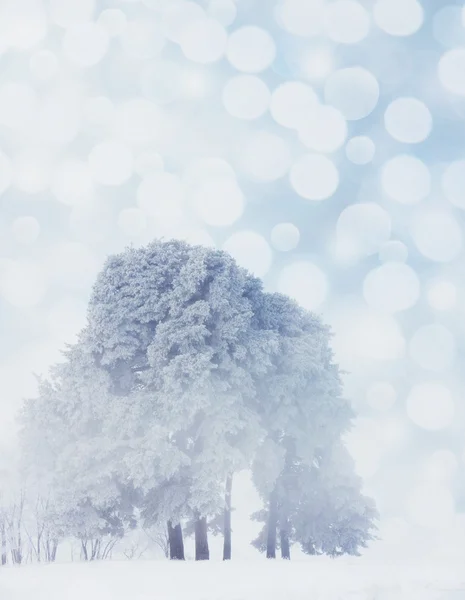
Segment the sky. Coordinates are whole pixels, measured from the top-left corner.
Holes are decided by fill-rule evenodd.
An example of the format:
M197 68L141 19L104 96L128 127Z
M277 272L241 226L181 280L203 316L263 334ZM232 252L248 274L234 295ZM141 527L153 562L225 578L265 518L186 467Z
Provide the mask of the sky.
M35 394L35 374L45 373L83 325L92 284L107 255L160 238L178 238L227 250L272 290L287 293L332 326L335 357L345 372L345 393L359 415L347 442L367 491L375 497L388 533L396 544L415 530L416 539L448 540L465 532L465 383L461 366L465 349L464 288L463 284L465 185L465 8L455 0L2 0L0 7L0 441L6 455L15 446L15 416L23 398Z

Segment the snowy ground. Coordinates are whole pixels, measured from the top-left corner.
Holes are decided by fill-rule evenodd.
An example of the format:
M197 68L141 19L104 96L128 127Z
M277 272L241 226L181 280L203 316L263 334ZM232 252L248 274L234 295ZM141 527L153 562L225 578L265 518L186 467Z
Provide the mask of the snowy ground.
M0 600L7 600L275 600L465 600L465 568L460 564L442 566L426 564L415 566L384 565L356 560L309 559L290 562L258 560L249 562L238 561L225 564L220 562L200 563L188 562L179 564L162 561L143 560L135 561L114 561L102 563L50 565L1 569L0 574Z

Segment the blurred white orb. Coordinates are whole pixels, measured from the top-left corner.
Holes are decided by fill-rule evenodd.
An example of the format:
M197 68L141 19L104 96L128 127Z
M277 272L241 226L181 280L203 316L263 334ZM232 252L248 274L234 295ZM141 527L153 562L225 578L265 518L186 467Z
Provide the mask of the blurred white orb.
M124 52L137 59L152 59L161 53L165 45L166 40L161 27L158 23L152 20L139 18L129 22L125 28L121 36L121 41Z
M324 96L327 103L339 109L347 120L359 120L365 118L374 110L378 103L380 93L378 81L374 75L369 71L362 67L357 66L337 70L328 77L325 83L324 92Z
M0 150L0 196L7 190L10 185L12 181L12 173L13 167L10 159L4 152Z
M353 163L359 165L365 165L371 162L374 157L376 149L373 140L367 136L357 136L352 138L347 142L345 150L347 158Z
M65 242L54 245L51 245L49 249L50 253L47 263L49 275L53 280L57 284L62 288L79 291L88 291L93 284L101 266L99 262L87 244L76 242Z
M455 407L453 397L448 387L440 382L428 382L420 383L413 386L407 398L407 413L410 419L418 426L427 430L439 430L448 427L452 422L455 412Z
M67 28L76 25L90 22L93 17L95 9L95 0L49 0L49 13L52 21L56 24L64 28Z
M398 141L411 144L423 142L430 135L432 128L432 116L430 111L426 105L421 101L415 98L409 97L402 97L391 102L385 112L384 119L385 128L390 135Z
M253 231L240 231L233 234L227 239L223 245L223 249L230 254L237 262L241 266L247 269L254 275L258 277L262 277L266 275L271 267L273 257L271 248L263 236Z
M0 262L0 297L13 306L17 308L26 308L34 306L40 303L45 295L47 290L47 280L41 266L27 261L19 260L10 260L2 259Z
M393 36L408 36L417 32L423 24L424 16L424 12L420 3L416 0L376 0L373 9L373 17L376 24L380 29Z
M86 100L83 106L83 115L87 122L92 125L100 128L111 129L111 127L115 118L115 108L113 102L108 98L104 96L98 96L96 97L91 97Z
M66 30L63 40L63 51L67 59L76 65L83 68L91 67L99 63L105 55L109 46L109 37L107 31L102 27L94 23L87 23L76 25Z
M427 299L430 306L436 310L441 311L446 311L455 307L457 302L457 288L453 282L445 280L440 280L432 283L429 287L427 293Z
M412 236L415 244L420 252L428 259L438 262L448 262L454 260L460 254L463 244L462 231L459 223L455 217L450 213L440 210L428 210L417 214L414 219L412 227Z
M122 34L125 30L127 26L127 18L125 13L120 9L104 9L100 14L97 21L98 24L105 29L110 37L114 37Z
M296 301L303 307L309 310L316 310L323 304L326 299L328 292L328 284L326 274L317 266L309 261L299 261L290 264L282 268L279 274L277 283L278 291L289 296Z
M147 229L147 216L145 212L137 208L128 208L120 211L117 222L119 229L126 235L130 237L138 237L144 234Z
M195 159L188 164L183 174L183 181L188 185L193 187L205 184L214 179L230 178L235 180L236 176L235 172L231 165L223 159L219 158L198 158L200 159Z
M463 45L465 42L465 30L462 23L463 6L449 4L441 8L434 14L433 21L433 34L436 40L445 47L451 47Z
M459 466L458 460L455 454L449 450L444 449L435 451L425 465L425 476L432 482L446 482L451 480L456 473Z
M183 29L180 35L179 43L186 58L194 62L204 64L209 64L217 61L221 59L226 49L227 38L227 34L223 26L216 20L212 18L204 18L206 19L196 20L191 22Z
M455 339L451 332L445 327L439 324L433 324L419 327L410 340L409 351L411 358L415 362L422 368L429 371L438 372L446 371L453 363L455 359L456 349Z
M363 285L363 294L366 301L369 306L374 309L382 312L393 313L409 309L417 303L420 293L420 285L418 277L414 270L407 265L400 263L386 263L370 271L365 278Z
M15 157L13 165L13 184L20 190L26 193L33 194L44 192L49 186L51 181L53 170L52 160L47 154L34 150L30 150L22 153Z
M298 128L299 137L303 144L313 151L325 153L332 153L341 147L345 142L347 135L347 124L345 118L339 110L331 106L317 106L305 116Z
M64 90L59 91L45 98L39 110L37 127L40 138L45 144L60 145L66 145L73 141L79 133L80 125L79 103L75 95L72 91Z
M13 236L17 242L27 245L32 244L36 241L40 233L40 225L37 219L31 216L17 217L12 224L11 228Z
M48 28L46 8L42 0L3 0L0 3L0 45L6 48L10 47L15 50L26 51L32 48L40 42L46 37Z
M293 223L279 223L271 230L271 241L274 248L279 251L284 252L290 251L296 248L300 239L300 231Z
M379 258L381 262L385 263L390 262L405 263L408 258L408 250L407 246L403 243L399 241L393 240L394 241L389 241L381 245L379 252Z
M339 185L339 174L337 169L333 162L325 156L317 154L305 154L293 164L290 173L290 182L292 187L298 195L309 200L318 201L325 200L335 193Z
M277 11L278 22L290 33L297 36L308 37L316 35L322 31L323 27L325 11L325 4L324 0L286 0L278 6Z
M381 177L381 184L384 191L390 198L404 204L413 204L419 202L427 197L431 190L431 175L429 170L425 163L415 156L403 154L394 157L385 162L382 168Z
M39 50L32 55L29 62L29 65L31 73L35 78L41 81L48 81L54 77L58 70L58 60L56 55L52 52L48 50Z
M312 48L302 54L302 58L300 62L300 70L304 78L314 82L319 83L326 79L330 75L333 70L334 65L333 54L327 47L321 47L319 48Z
M180 0L175 2L170 1L163 10L163 15L162 24L165 35L173 42L179 43L183 32L185 28L196 21L204 19L207 16L204 10L197 2Z
M326 6L324 18L325 26L325 31L329 38L336 43L349 44L355 44L360 42L368 35L370 27L370 16L366 9L358 2L354 0L335 0Z
M236 17L237 11L236 3L232 0L210 0L208 4L207 10L207 14L211 17L215 19L225 27L227 27L233 23Z
M407 499L407 510L410 517L411 521L423 528L441 531L454 520L455 512L455 504L454 497L450 490L446 487L434 485L422 485L413 489Z
M356 358L371 361L387 361L399 359L403 357L405 352L405 340L401 328L393 316L376 312L370 311L356 319L353 324L349 327L349 334L346 341L347 345L347 350L353 359Z
M163 157L159 154L155 152L148 151L144 151L136 156L134 163L134 170L139 176L143 177L152 173L160 172L164 170L164 162Z
M255 181L264 182L269 182L283 177L289 169L291 162L291 156L289 145L280 137L266 131L258 131L251 134L245 142L241 152L240 160L243 169L248 176Z
M116 132L122 140L129 144L146 144L152 142L158 138L159 133L162 122L162 118L159 107L151 101L137 97L122 103L117 109L115 118L116 122Z
M336 239L337 253L342 259L350 261L364 258L378 252L380 246L390 238L391 232L391 219L389 213L378 204L374 203L359 203L348 206L339 215L336 227Z
M120 142L109 140L100 143L93 147L89 155L89 166L93 177L96 182L104 185L117 186L121 185L127 181L132 175L133 171L133 156L131 150L124 144Z
M226 55L231 65L238 70L247 73L257 73L263 71L269 67L275 59L276 53L276 48L274 40L269 33L265 30L256 26L243 26L230 34L227 46Z
M287 128L297 129L311 111L313 111L318 104L318 96L310 86L302 82L296 81L289 81L278 86L273 92L271 97L270 110L273 119L279 124Z
M185 213L185 208L184 204L186 191L183 183L178 176L165 172L160 172L148 175L141 182L137 190L137 203L140 208L149 215L153 217L160 225L168 227L183 221Z
M51 191L59 201L66 205L73 206L83 203L89 203L92 199L94 190L91 170L88 164L78 159L71 158L63 161L54 171Z
M369 387L367 391L366 398L369 405L374 409L381 411L388 411L395 405L397 398L397 392L393 385L387 382L376 382Z
M270 102L270 92L266 84L259 77L248 75L239 75L228 80L223 90L222 98L224 106L228 113L234 117L242 119L251 120L258 118L264 114L267 110Z
M182 78L185 73L179 61L164 59L158 59L155 61L148 61L141 68L138 77L140 88L143 96L152 101L158 105L167 105L182 97L187 93L182 88Z
M21 131L30 131L36 119L37 104L37 95L34 89L29 85L24 83L6 82L0 88L0 124L10 129Z
M465 160L458 160L450 163L445 170L442 179L442 188L447 199L454 205L465 210Z
M442 85L447 91L461 96L465 96L465 48L460 47L446 52L441 56L438 65L438 71L439 79Z
M211 226L222 227L231 225L239 219L243 214L245 202L243 194L235 179L228 177L222 178L214 178L203 183L194 193L192 197L192 202L195 210L202 220L207 224Z

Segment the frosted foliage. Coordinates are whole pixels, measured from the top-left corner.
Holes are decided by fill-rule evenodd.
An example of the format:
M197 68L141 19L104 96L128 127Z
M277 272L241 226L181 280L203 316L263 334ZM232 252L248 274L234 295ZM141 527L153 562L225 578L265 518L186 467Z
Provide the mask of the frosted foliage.
M285 0L278 8L278 20L286 30L295 35L304 37L317 35L322 30L324 21L325 9L325 5L324 0Z
M227 177L218 177L210 181L206 181L193 193L192 200L193 205L200 218L208 225L221 227L231 225L241 217L244 210L244 197L240 188L235 179Z
M421 101L415 98L404 97L394 100L388 107L384 116L384 121L386 129L393 138L401 142L413 144L423 142L429 135L432 128L432 116L427 106Z
M307 261L301 261L290 264L281 269L278 278L278 291L289 296L297 301L300 305L309 310L318 310L325 300L328 292L328 282L325 274L319 267L312 263Z
M128 208L121 211L118 216L118 226L125 235L132 237L137 237L143 235L147 228L147 217L144 211L136 208Z
M227 83L223 89L223 103L228 113L237 118L249 120L255 119L263 115L267 110L270 100L270 92L266 84L260 78L253 76L245 75L231 78Z
M442 185L444 193L447 199L454 205L465 210L465 160L451 162L445 169L442 180Z
M431 188L431 175L427 166L424 162L412 155L399 155L390 159L383 165L381 173L381 185L386 194L392 199L403 204L413 204L419 202L424 199L429 195Z
M121 34L125 31L127 24L127 18L125 14L122 10L118 9L104 9L100 14L97 21L100 26L104 28L107 32L109 36L117 36Z
M385 243L380 247L379 256L380 261L384 263L387 262L392 262L405 263L408 258L408 249L405 244L399 241L394 240Z
M286 141L282 138L274 134L263 131L259 131L249 136L241 150L241 161L244 171L248 174L251 179L261 182L266 182L273 181L282 177L286 174L291 164L291 156L289 147Z
M236 30L230 34L227 46L226 55L232 66L238 70L249 73L257 73L263 71L269 67L274 60L276 53L275 42L269 33L265 30L255 26L245 26Z
M236 17L237 9L234 0L209 0L208 5L207 12L209 16L215 19L225 27L227 27L233 23Z
M326 102L337 108L344 116L348 120L359 120L365 118L374 110L378 103L380 93L378 81L374 75L366 69L361 67L351 67L337 70L326 79L324 90L324 94Z
M228 238L223 245L223 249L233 256L240 266L244 267L253 274L259 277L265 276L271 267L272 261L272 251L269 245L263 236L252 231L239 231Z
M57 72L59 64L57 56L49 50L39 50L31 56L29 64L32 75L37 79L41 81L47 81L53 78Z
M300 239L300 233L298 228L293 223L280 223L274 227L271 232L271 241L274 248L279 251L284 252L290 251L296 248Z
M448 311L455 307L457 300L457 289L453 282L445 280L439 280L431 283L427 291L427 298L428 302L433 309L440 311Z
M427 258L436 262L444 263L452 261L460 254L463 244L462 230L457 220L451 213L439 210L428 210L415 215L412 225L411 233L416 246L421 253Z
M340 148L345 142L347 135L347 125L344 117L340 111L331 106L316 106L303 120L298 129L300 140L310 149L318 152L327 153L333 152Z
M122 27L121 43L124 50L128 55L137 59L151 59L159 55L162 51L165 45L165 38L161 28L155 21L138 19L130 21L125 27Z
M363 258L371 255L379 251L381 245L389 240L391 233L391 219L389 213L378 205L374 203L360 203L346 207L339 216L336 227L336 242L338 255L350 260Z
M410 493L407 502L407 508L412 522L425 528L436 530L442 530L448 525L452 524L455 513L455 503L454 498L450 490L446 486L424 485L416 488Z
M406 265L398 263L387 263L369 272L364 281L363 286L363 295L368 305L372 308L384 312L393 313L405 310L414 306L418 300L420 293L420 285L418 277L414 270L410 267Z
M309 113L314 110L318 103L318 96L310 86L297 81L283 83L273 91L271 98L270 111L273 118L278 124L288 128L297 129Z
M465 96L465 49L461 48L458 48L445 52L441 57L438 64L438 73L440 82L446 91L461 96Z
M118 186L124 183L131 177L133 170L133 155L129 148L125 145L116 141L108 141L97 144L91 151L89 155L89 166L93 177L96 182L105 185L114 186Z
M388 411L395 405L397 398L397 393L393 385L387 382L376 382L368 388L366 396L367 401L371 408L380 411Z
M19 308L25 308L32 307L40 303L47 291L47 279L40 265L31 263L32 262L7 260L2 259L0 262L0 297L13 306Z
M75 25L90 22L94 16L95 4L95 0L49 0L49 8L51 19L58 25L65 28Z
M376 25L387 33L393 36L408 36L414 34L422 26L424 16L421 4L416 0L376 0L373 9L373 15Z
M308 154L303 156L294 163L290 172L290 181L292 186L296 193L306 199L316 201L324 200L332 196L336 191L339 185L339 173L334 163L328 158L322 155L316 154Z
M409 417L417 426L427 430L440 430L449 426L452 422L455 412L455 405L453 397L449 388L441 383L433 381L416 384L411 390L407 399L407 413Z
M369 136L357 136L350 139L346 145L345 149L347 158L353 163L357 165L365 165L371 162L374 157L376 149L374 142Z
M411 339L409 349L411 358L423 369L435 372L443 372L450 368L453 364L455 358L456 348L454 336L447 328L439 324L421 326L414 334Z
M346 44L355 44L363 40L368 34L370 27L370 19L369 14L365 9L361 3L354 0L337 0L327 5L324 18L325 24L325 31L329 38L335 42Z
M212 63L218 61L223 55L225 51L227 39L226 31L218 21L209 18L196 20L186 26L180 35L179 43L184 54L188 59L194 62L204 64Z
M17 242L27 245L32 244L39 238L40 231L40 225L37 219L31 216L26 216L24 217L19 217L13 221L11 228L14 237Z
M68 59L77 66L85 68L94 66L102 60L108 49L109 45L109 39L107 31L102 27L94 23L88 23L80 25L76 25L67 30L63 39L63 52Z

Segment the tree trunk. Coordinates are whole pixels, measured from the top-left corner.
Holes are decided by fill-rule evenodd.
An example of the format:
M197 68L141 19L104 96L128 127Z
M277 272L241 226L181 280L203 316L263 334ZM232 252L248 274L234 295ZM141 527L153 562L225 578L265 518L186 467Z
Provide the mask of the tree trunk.
M267 535L267 559L276 559L276 545L277 531L278 511L276 495L275 489L270 495L269 510L268 518Z
M282 559L290 560L290 551L289 536L287 526L287 522L285 527L280 530L280 539L281 555Z
M209 560L209 548L208 543L207 522L206 518L198 516L195 523L195 561L205 560Z
M224 537L223 554L223 560L231 560L232 545L231 524L231 506L232 484L233 479L232 475L229 475L226 481L225 503L223 533Z
M172 522L168 521L167 527L168 525L169 549L169 556L171 560L185 560L184 551L183 537L181 525L179 523L173 527Z

